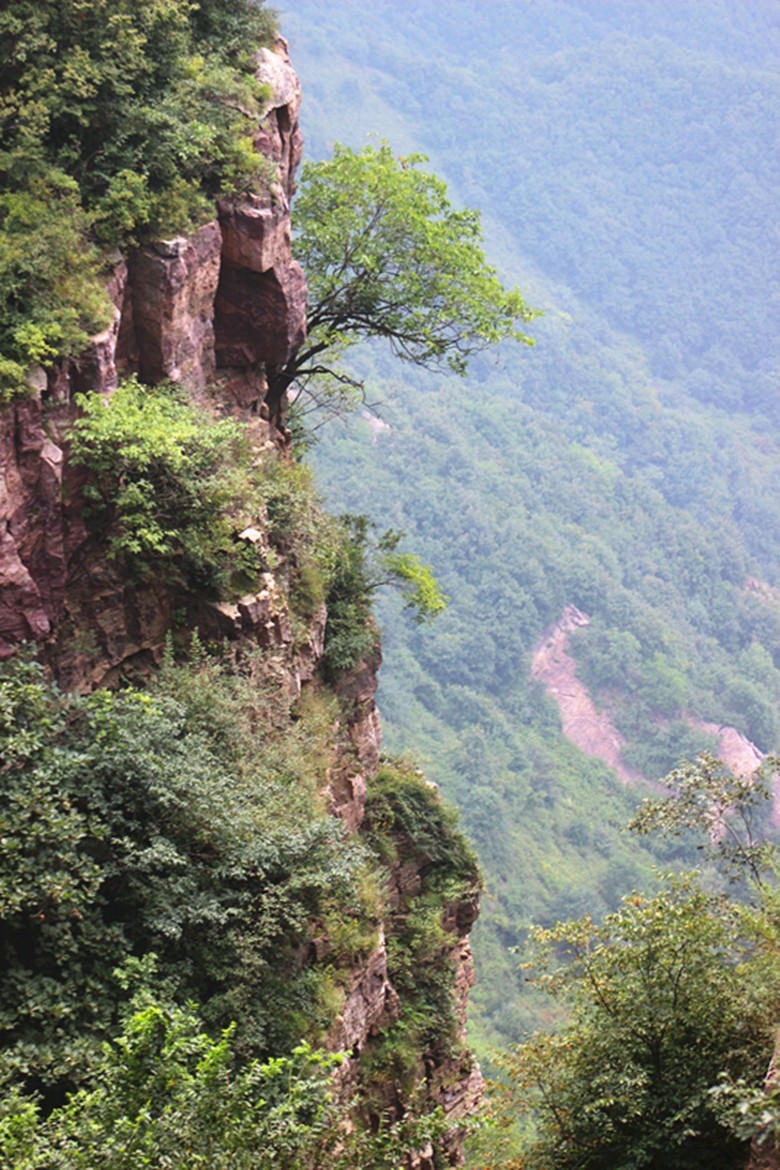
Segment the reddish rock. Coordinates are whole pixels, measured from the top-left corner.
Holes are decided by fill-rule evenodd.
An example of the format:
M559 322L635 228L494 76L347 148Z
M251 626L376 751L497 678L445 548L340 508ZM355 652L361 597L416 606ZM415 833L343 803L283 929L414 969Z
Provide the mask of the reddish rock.
M93 337L86 351L70 364L69 375L72 389L77 392L98 391L103 393L115 389L118 383L117 356L118 343L124 310L129 297L128 279L129 275L127 262L119 257L107 281L106 289L113 308L112 321L104 331Z
M381 652L378 639L373 654L337 680L336 690L341 699L347 704L348 715L347 728L355 755L367 772L372 773L378 769L381 744L381 726L375 699L377 676L381 663Z
M0 531L0 658L6 658L12 654L20 642L27 641L40 641L50 632L50 621L36 583L21 559L16 545L10 531Z
M61 493L63 458L62 449L45 433L40 395L36 395L5 410L4 427L0 431L0 619L0 655L6 657L20 640L40 640L48 635L65 591L66 569L64 550Z
M368 1039L397 1019L400 1004L397 994L390 983L387 967L387 955L384 936L381 932L376 949L353 974L343 1007L332 1028L328 1040L328 1046L331 1051L347 1051L355 1058L362 1052Z
M268 192L220 203L220 223L223 234L223 260L217 297L215 321L217 360L219 367L246 367L261 363L283 366L306 338L306 281L301 267L291 258L289 202L294 190L294 174L301 158L302 142L298 121L300 102L300 84L288 56L286 42L279 38L274 49L262 49L258 55L257 77L271 91L256 140L257 149L276 164L276 179Z
M224 367L249 366L260 362L282 366L305 339L306 315L306 281L299 264L292 261L282 269L271 269L260 274L247 268L238 268L226 263L222 266L217 294L215 323L217 364Z
M281 205L269 195L247 195L240 202L224 201L220 204L220 223L223 239L222 251L223 259L233 266L246 269L261 274L275 268L283 272L290 264L291 252L290 219L286 201Z
M134 332L139 354L139 372L143 381L153 384L166 379L199 387L205 386L214 375L214 304L220 269L221 231L218 223L212 220L190 236L156 243L139 251L132 261L132 305Z
M277 163L280 184L288 199L292 197L294 190L294 176L302 155L303 141L299 126L299 116L301 101L301 89L298 77L290 61L287 42L279 36L273 50L264 48L258 52L256 74L259 81L269 87L270 94L255 142L257 149Z

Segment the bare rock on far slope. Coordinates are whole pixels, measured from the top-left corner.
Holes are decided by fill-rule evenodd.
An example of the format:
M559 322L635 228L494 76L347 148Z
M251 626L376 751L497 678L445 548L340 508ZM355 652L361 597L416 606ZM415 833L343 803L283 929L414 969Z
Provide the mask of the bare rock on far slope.
M721 760L736 776L751 776L761 765L764 758L763 753L745 736L734 728L726 725L720 725L702 720L694 716L685 714L684 718L689 725L716 737L718 741L718 753Z
M575 663L569 652L569 635L573 631L589 624L589 617L570 604L559 622L546 630L533 655L531 672L534 679L542 684L549 695L557 702L560 711L564 735L577 745L585 754L599 758L613 768L624 783L632 783L643 779L639 773L625 766L621 759L622 738L606 712L597 709L587 689L577 676Z
M577 676L575 663L569 652L569 636L574 630L589 625L589 616L569 605L558 623L546 630L533 655L531 672L534 679L541 683L559 707L564 734L586 754L599 758L615 770L624 783L656 781L661 777L646 777L623 764L621 753L624 742L607 713L597 709L587 689ZM692 727L713 735L718 739L720 757L726 766L737 775L751 776L763 762L763 755L755 745L733 727L706 722L685 711L678 716ZM775 822L780 824L780 785L775 794Z

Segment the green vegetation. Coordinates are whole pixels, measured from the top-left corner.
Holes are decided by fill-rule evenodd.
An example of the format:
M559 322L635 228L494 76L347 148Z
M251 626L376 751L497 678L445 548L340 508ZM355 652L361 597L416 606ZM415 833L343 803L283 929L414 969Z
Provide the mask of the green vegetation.
M105 400L100 394L78 396L82 414L71 430L72 461L93 473L83 492L90 505L88 510L107 536L110 557L119 558L135 576L177 570L188 583L202 582L214 586L221 551L230 545L230 529L226 514L237 488L227 471L235 462L243 430L231 420L216 421L187 403L170 387L145 387L132 377Z
M235 420L220 419L187 401L178 388L167 385L147 387L131 377L106 400L99 393L78 398L82 413L71 430L71 458L91 474L83 489L87 517L95 534L106 541L109 557L120 561L135 584L155 576L198 596L230 598L259 589L261 572L274 568L287 589L294 613L306 619L322 604L339 562L342 538L337 524L322 511L309 468L276 456L252 454L246 432ZM259 544L240 540L242 529L261 522L267 538Z
M776 1040L779 981L777 846L755 840L756 815L771 793L769 773L752 783L732 776L718 761L705 756L668 777L670 795L645 802L632 827L644 834L655 830L675 838L686 832L698 837L707 867L703 873L665 874L663 889L652 898L634 892L599 925L589 916L531 932L533 979L568 1007L559 1030L541 1032L500 1060L507 1087L497 1109L504 1131L515 1124L518 1114L531 1121L518 1138L516 1163L491 1142L499 1165L535 1168L572 1167L725 1168L745 1163L753 1136L775 1150L778 1136L775 1086L765 1083L769 1057ZM726 880L739 883L737 898L711 892Z
M135 1170L141 1164L154 1170L166 1170L172 1163L190 1170L295 1170L304 1165L315 1170L395 1170L409 1152L439 1141L447 1129L440 1109L421 1117L412 1111L399 1122L380 1121L375 1131L354 1123L354 1098L336 1097L332 1076L342 1058L299 1043L290 1054L262 1061L239 1059L231 1026L215 1040L207 1033L194 1006L180 1007L152 992L143 978L153 974L153 963L129 963L122 975L123 985L140 983L124 1013L122 1033L102 1048L92 1085L69 1096L66 1102L44 1116L36 1099L16 1094L5 1100L0 1118L0 1156L17 1170L47 1170L54 1165L74 1170Z
M744 1143L730 1135L711 1091L725 1076L761 1084L767 1068L767 1003L759 1014L737 965L747 950L740 942L734 909L702 892L693 879L678 877L652 899L634 893L598 927L588 918L534 933L537 963L546 987L569 1004L570 1020L559 1033L541 1033L513 1053L504 1066L512 1084L515 1108L534 1111L535 1133L520 1157L523 1167L556 1168L588 1166L684 1170L733 1167L746 1157Z
M259 589L261 572L273 569L287 590L293 614L305 623L327 601L326 653L321 668L330 679L373 652L377 637L370 606L377 588L394 584L419 622L431 619L447 605L429 567L412 554L397 550L403 534L392 530L372 541L369 522L363 517L332 518L322 511L308 466L272 455L251 456L246 433L237 421L217 418L186 400L175 386L146 387L131 377L107 399L98 394L79 396L81 414L70 431L72 460L91 474L82 490L93 533L106 541L109 557L119 561L136 585L154 576L199 597L230 598ZM263 542L243 542L239 534L257 521L267 534Z
M378 632L372 618L372 601L376 590L385 584L398 586L406 608L413 611L417 623L426 622L445 610L448 599L442 593L429 566L422 564L414 554L406 554L396 551L404 534L390 530L372 543L369 522L365 516L346 515L340 519L340 546L327 597L328 617L323 668L327 676L332 678L340 672L352 668L362 659L375 652L378 644Z
M654 832L677 838L690 831L703 830L706 835L706 850L732 882L748 875L756 887L762 887L764 871L770 870L778 848L771 840L771 805L778 760L770 758L751 776L733 775L719 760L704 752L693 761L684 764L665 777L664 783L673 799L644 801L630 827L643 835Z
M776 102L774 15L754 7L682 5L471 4L364 3L300 4L293 16L308 23L325 94L343 111L389 112L400 150L338 148L331 163L313 164L299 201L299 243L315 292L310 346L272 378L276 395L294 383L331 401L369 381L398 390L384 428L358 429L323 457L338 503L409 531L454 600L429 637L391 632L383 700L391 744L416 744L447 793L457 796L489 872L480 948L479 1039L522 1039L542 1016L559 1031L528 1042L511 1066L518 1095L536 1117L523 1165L732 1166L757 1123L770 1141L779 1129L776 1090L760 1088L777 1002L778 909L746 797L710 760L676 770L677 804L638 812L638 826L672 828L673 839L628 843L621 832L639 799L562 739L555 708L528 679L530 650L570 603L593 619L572 641L580 672L627 739L625 759L653 776L712 741L686 718L733 723L766 749L780 737L780 605L772 588L780 563L773 503L780 480L770 338L778 267L766 261L775 173L766 113ZM406 765L385 765L369 793L364 844L346 842L320 804L337 712L317 688L291 706L261 656L206 662L195 643L191 664L166 667L152 690L63 697L26 661L2 670L3 863L0 867L2 1073L34 1096L11 1096L0 1121L0 1152L29 1169L101 1158L113 1170L189 1147L193 1166L235 1162L396 1167L402 1150L441 1134L441 1117L410 1117L410 1129L382 1125L383 1102L410 1087L432 1054L458 1057L444 906L468 917L477 879L473 858L434 794ZM105 320L97 273L101 250L197 223L209 200L257 181L261 169L248 135L261 99L246 49L269 24L252 3L16 3L0 13L0 253L2 397L23 390L29 366L75 352ZM394 529L371 548L367 520L328 521L316 507L307 469L276 460L249 469L237 429L134 382L108 406L87 398L74 439L76 457L93 476L90 525L137 582L161 573L187 596L238 597L272 568L303 622L329 601L325 672L331 680L373 649L369 599L386 575L401 581L406 601L432 614L443 600L424 563L399 553ZM388 956L404 1011L364 1053L364 1113L376 1126L332 1148L339 1114L324 1084L329 1062L310 1055L342 1000L350 960L369 953L387 907ZM491 370L477 352L532 315L485 265L475 213L454 211L440 182L418 169L422 145L470 202L484 203L505 271L536 269L534 300L553 306L539 326L542 353L509 373ZM651 863L688 864L695 825L717 815L715 848L762 880L753 905L741 913L708 891L726 882L708 868L705 889L681 878L658 890ZM557 1005L517 975L509 952L535 919ZM340 366L340 353L362 338L385 340L411 367L402 382L370 347ZM412 855L425 858L419 891L395 881ZM240 529L264 515L269 541L241 544ZM148 984L126 1010L128 971L143 969ZM349 45L349 62L327 63L336 43ZM323 932L333 948L315 962Z
M25 1170L57 1165L127 1170L139 1160L161 1170L178 1154L191 1166L337 1166L348 1170L396 1168L406 1152L448 1132L441 1113L412 1100L425 1057L450 1052L458 1037L451 996L454 974L444 914L479 888L475 858L432 788L406 766L386 764L371 788L364 841L346 836L340 822L325 812L320 795L333 752L334 701L314 692L292 704L278 684L274 662L260 655L209 660L194 641L191 661L175 666L170 655L151 690L65 696L45 681L41 667L20 657L0 672L0 762L5 780L0 900L2 977L0 981L0 1156ZM402 1016L367 1047L359 1097L335 1097L331 1074L339 1059L314 1050L332 1024L358 963L374 949L381 920L386 921L390 974L402 998ZM396 898L393 885L399 866L411 860L422 867L421 886ZM387 1120L388 1101L402 1081L407 1108L401 1121ZM319 960L314 937L330 941Z
M319 798L333 715L327 706L300 705L291 729L285 699L265 676L259 659L241 672L207 663L167 668L155 692L96 693L88 698L58 695L32 663L16 662L4 668L2 678L2 758L6 790L3 818L3 977L0 998L4 1074L51 1087L85 1077L115 1016L118 995L115 971L129 955L157 954L160 985L171 984L179 1001L198 1000L209 1027L238 1021L236 1041L242 1053L278 1053L305 1034L314 1040L330 1018L318 998L325 993L324 975L294 960L317 919L356 900L366 857L358 844L344 842L338 823L321 809Z
M486 874L487 891L474 936L478 981L472 999L472 1035L483 1059L490 1047L520 1040L554 1012L518 974L509 948L522 943L529 924L615 912L630 889L654 890L653 864L692 865L691 838L631 841L624 832L639 797L562 737L557 709L529 679L531 651L569 603L590 614L591 624L570 640L579 672L626 739L625 760L655 779L700 750L717 751L710 734L690 727L685 716L736 727L766 752L780 743L780 615L776 510L780 478L774 367L778 265L766 262L778 178L767 113L776 103L777 20L769 9L716 3L597 5L585 0L441 4L422 0L412 13L389 3L336 0L326 8L300 0L285 20L308 99L304 127L309 151L325 158L334 132L359 150L370 132L387 138L399 156L426 153L458 202L482 209L487 253L500 258L500 275L546 311L533 330L538 345L517 360L509 347L495 365L477 356L466 380L393 367L374 346L350 353L353 374L370 386L384 423L324 429L314 458L331 507L361 512L407 532L421 558L432 564L452 603L422 639L389 598L378 602L384 658L379 697L388 748L411 750L461 812Z
M277 397L292 387L294 400L303 392L309 402L334 410L364 392L362 382L338 360L344 351L361 339L385 339L396 357L428 369L448 369L463 375L472 356L506 337L533 344L516 326L534 318L517 289L505 290L482 253L479 216L472 210L455 211L448 198L443 181L419 169L423 155L396 158L387 143L356 152L337 143L331 160L305 164L294 208L295 253L307 272L309 295L307 343L271 379L271 393Z
M402 1001L399 1019L383 1031L369 1052L366 1069L366 1088L376 1096L399 1082L411 1088L425 1070L425 1058L450 1056L460 1043L452 995L455 969L449 954L454 940L445 927L444 910L457 914L459 902L471 908L481 887L476 857L458 827L456 813L443 805L434 788L407 763L385 761L368 789L364 831L367 842L389 870L391 884L409 861L420 867L422 882L411 892L400 887L392 900L393 908L388 939L388 974Z
M0 1124L0 1157L18 1170L39 1170L56 1165L73 1170L131 1170L140 1165L162 1169L174 1163L195 1170L294 1168L301 1166L344 1165L335 1158L344 1107L333 1101L330 1075L339 1058L315 1052L307 1044L298 1045L289 1056L240 1063L237 1058L232 1027L225 1030L217 1041L210 1037L192 1005L182 1007L161 1000L145 986L132 995L120 1036L103 1046L96 1065L93 1085L70 1096L67 1101L44 1117L36 1100L19 1096L7 1100ZM134 972L135 983L151 964L128 965L125 977Z
M27 367L82 350L89 334L107 323L107 307L100 279L100 250L133 243L150 235L182 231L212 214L214 196L233 193L268 178L267 163L254 149L252 138L264 96L254 74L254 50L273 33L271 13L251 0L202 0L197 6L165 0L76 0L42 5L26 0L12 0L0 16L0 401L25 390Z

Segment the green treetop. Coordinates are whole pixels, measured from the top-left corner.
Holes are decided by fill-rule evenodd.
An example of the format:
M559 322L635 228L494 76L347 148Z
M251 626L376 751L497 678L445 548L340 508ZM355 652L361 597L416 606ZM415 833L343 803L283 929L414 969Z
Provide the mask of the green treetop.
M463 374L472 355L507 337L534 344L518 327L536 317L517 289L505 289L485 258L478 212L452 208L444 182L420 168L426 156L396 157L387 143L357 152L337 144L331 160L305 165L294 211L295 252L307 273L309 284L308 343L282 368L271 373L271 395L277 400L294 384L319 403L339 404L363 389L361 383L338 364L341 352L361 339L386 338L396 356L428 369L444 368Z

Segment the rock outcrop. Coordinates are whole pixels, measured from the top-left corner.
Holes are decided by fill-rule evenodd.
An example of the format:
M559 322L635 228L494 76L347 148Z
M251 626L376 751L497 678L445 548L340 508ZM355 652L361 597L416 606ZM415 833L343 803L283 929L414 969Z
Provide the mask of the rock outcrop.
M589 692L577 675L575 662L569 651L569 637L572 632L589 624L590 618L575 607L568 605L559 622L546 629L533 654L531 670L532 677L541 684L559 707L564 735L587 754L601 759L614 769L623 782L629 784L659 781L661 777L647 777L626 766L622 758L623 739L606 710L597 708ZM733 727L706 722L686 711L678 716L692 727L712 735L717 739L720 758L736 775L751 776L761 764L764 757L757 747ZM775 788L773 815L775 825L780 823L780 783Z
M303 273L291 255L289 206L301 145L298 117L301 90L281 39L275 52L265 49L259 53L258 75L271 88L267 108L256 138L275 170L267 191L221 204L218 217L187 236L157 242L117 261L106 283L115 318L80 357L36 374L32 397L8 407L0 424L0 586L0 657L7 657L22 640L41 643L65 685L110 682L126 665L157 658L170 621L175 598L158 584L129 594L121 574L101 556L83 522L78 497L81 475L67 464L67 428L77 415L76 392L112 393L120 376L135 372L148 384L166 380L186 386L193 394L217 393L223 409L260 414L253 438L258 445L285 443L278 416L263 407L266 389L265 365L285 362L305 337L306 288ZM71 644L75 636L79 646L93 649L91 664ZM252 618L242 616L243 632Z
M318 687L317 669L324 650L326 611L321 605L304 622L293 620L282 564L261 574L254 591L228 601L198 600L164 578L129 582L120 565L108 555L106 535L85 519L82 491L88 474L69 460L68 432L79 411L76 395L92 390L109 397L123 377L136 373L146 384L170 380L216 411L242 417L257 458L286 456L287 439L280 405L267 401L267 368L284 364L305 339L306 289L304 274L291 255L289 207L302 146L298 123L300 88L283 42L259 54L258 75L270 94L256 140L274 173L266 191L220 202L214 218L189 235L156 242L114 260L106 285L114 309L112 322L78 358L32 374L30 396L5 408L0 416L0 659L14 654L21 643L32 643L62 687L85 691L152 671L161 661L167 636L175 624L198 630L203 640L261 649L268 661L267 675L290 706L307 686ZM381 735L375 697L379 650L374 657L342 676L337 687L341 714L333 727L333 752L324 774L326 804L351 833L358 831L364 817L367 790L378 767ZM422 862L411 857L394 875L389 924L379 926L375 949L352 971L342 1008L330 1032L329 1047L350 1054L340 1073L345 1090L358 1079L360 1058L374 1038L397 1019L400 998L389 977L386 935L392 927L392 907L421 886ZM457 1056L426 1060L424 1093L454 1119L472 1111L482 1091L481 1077L462 1043ZM453 971L456 1018L464 1040L466 998L474 976L467 934L477 914L476 898L444 907L444 962ZM264 547L266 519L259 517L236 538ZM445 1153L450 1165L460 1164L459 1139L455 1133ZM392 1104L400 1117L408 1103L401 1093ZM424 1150L416 1163L423 1170L434 1164Z
M626 767L621 758L622 739L606 712L597 709L587 689L576 674L576 665L569 652L569 636L574 630L589 625L590 618L570 604L566 609L559 622L545 631L533 654L531 673L533 678L542 684L559 706L564 734L586 754L600 758L615 770L625 784L642 780L640 774Z

